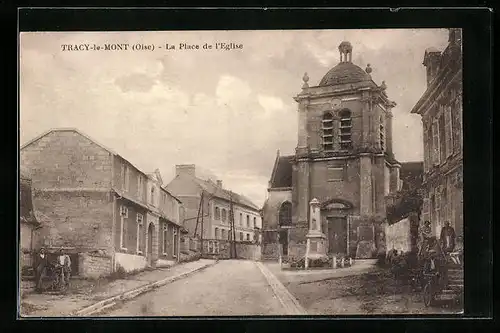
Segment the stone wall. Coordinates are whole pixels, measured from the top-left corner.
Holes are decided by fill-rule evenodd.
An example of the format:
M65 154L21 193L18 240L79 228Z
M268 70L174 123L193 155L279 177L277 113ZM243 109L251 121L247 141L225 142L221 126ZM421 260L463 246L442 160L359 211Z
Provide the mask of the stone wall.
M147 267L147 261L145 256L141 255L135 255L123 253L115 253L115 270L117 269L118 265L122 267L127 272L135 270L141 270Z
M108 275L112 273L112 257L108 255L104 255L85 253L81 253L79 256L79 275L83 277L97 278Z
M59 131L53 131L33 142L22 149L20 153L20 165L31 173L33 188L93 188L97 187L106 188L111 187L112 167L112 162L110 153L84 136L73 130L63 130Z
M69 247L89 249L98 249L105 250L111 253L113 248L112 231L112 219L113 215L112 208L112 200L109 192L86 191L70 191L64 192L44 191L34 190L34 199L35 207L46 216L43 223L43 228L39 230L40 241L46 247Z
M208 239L203 242L203 258L224 259L231 259L231 242L227 240L222 240ZM237 259L257 260L255 261L262 260L261 247L259 244L248 242L236 242L236 253Z
M417 242L417 238L418 232L415 227L418 226L418 219L416 214L411 214L411 215L393 224L385 226L385 232L386 252L396 249L400 252L408 252L416 250Z

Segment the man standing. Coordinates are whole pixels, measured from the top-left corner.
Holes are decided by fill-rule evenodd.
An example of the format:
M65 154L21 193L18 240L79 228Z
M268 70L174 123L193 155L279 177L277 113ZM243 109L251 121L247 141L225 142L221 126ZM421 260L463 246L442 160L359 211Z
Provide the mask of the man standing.
M444 226L441 231L440 240L443 250L445 253L449 253L453 251L455 247L455 230L450 226L450 222L446 220L445 224L445 228Z
M40 292L42 288L42 283L43 279L46 275L46 272L48 264L48 258L44 248L42 247L39 252L36 256L35 261L35 271L36 291Z
M58 265L62 267L63 276L63 283L65 284L69 284L69 280L71 272L71 260L69 256L70 255L65 254L63 249L60 249L60 252L57 261Z

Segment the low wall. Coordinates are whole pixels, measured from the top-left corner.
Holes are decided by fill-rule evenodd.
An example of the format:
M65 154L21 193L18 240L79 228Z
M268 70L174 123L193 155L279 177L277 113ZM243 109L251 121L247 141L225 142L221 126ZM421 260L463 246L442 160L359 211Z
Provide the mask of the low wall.
M119 264L122 268L123 267L126 272L129 272L135 270L141 270L146 268L147 266L147 261L145 256L136 255L121 253L115 253L115 270Z
M207 239L203 241L203 258L224 259L231 259L231 242L227 240ZM236 242L236 255L237 259L261 260L262 256L261 251L261 246L255 243L242 241L244 242Z
M268 243L262 245L262 258L265 259L273 259L278 260L279 256L279 244L277 243Z
M102 255L85 253L81 253L78 257L79 257L79 275L83 277L89 277L96 278L107 275L111 274L112 270L112 257L107 255Z
M174 265L175 265L175 261L171 260L158 259L156 263L156 267L159 268L166 267L170 267Z
M415 251L418 233L418 219L415 213L407 217L402 219L395 223L390 225L386 225L385 229L385 233L386 253L393 250L397 250L399 252L408 252Z

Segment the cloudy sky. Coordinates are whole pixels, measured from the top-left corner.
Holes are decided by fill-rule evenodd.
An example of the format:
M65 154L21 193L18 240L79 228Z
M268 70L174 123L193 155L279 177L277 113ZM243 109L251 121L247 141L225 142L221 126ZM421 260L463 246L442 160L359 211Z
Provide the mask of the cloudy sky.
M372 77L376 83L386 82L389 98L398 104L394 111L394 153L400 161L422 160L421 126L420 117L408 113L426 88L425 72L422 62L425 48L432 46L442 50L446 46L448 35L445 29L420 29L416 30L334 30L270 31L63 33L22 33L20 43L20 145L54 127L75 127L119 153L146 172L159 168L166 182L174 176L176 164L192 163L223 180L224 186L249 197L258 205L263 204L277 149L283 154L293 154L297 139L297 107L293 97L301 91L303 72L309 73L311 86L318 84L324 74L339 62L338 45L343 40L349 40L353 46L353 62L363 69L369 62L373 68ZM84 51L62 52L61 44L141 43L158 46L169 44L214 44L218 42L243 44L243 50L174 50L156 49L152 51Z

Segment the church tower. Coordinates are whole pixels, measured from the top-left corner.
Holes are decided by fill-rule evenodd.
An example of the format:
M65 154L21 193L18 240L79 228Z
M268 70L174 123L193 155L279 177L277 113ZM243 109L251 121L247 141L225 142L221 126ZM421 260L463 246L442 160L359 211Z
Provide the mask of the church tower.
M292 162L292 223L295 227L290 239L290 246L302 248L299 252L316 250L331 254L340 253L359 258L371 258L385 250L385 237L381 223L385 217L385 194L399 190L399 172L400 164L394 158L392 148L392 109L396 104L387 98L385 81L378 85L371 78L372 69L369 64L364 70L352 62L353 47L347 40L339 44L339 63L325 74L317 86L309 86L309 76L304 74L302 91L294 98L298 105L298 140L295 155ZM324 240L320 247L314 242L305 244L311 232L311 224L316 225L316 218L311 218L312 210L320 221L317 235L323 235ZM318 209L314 211L311 207L312 201Z

